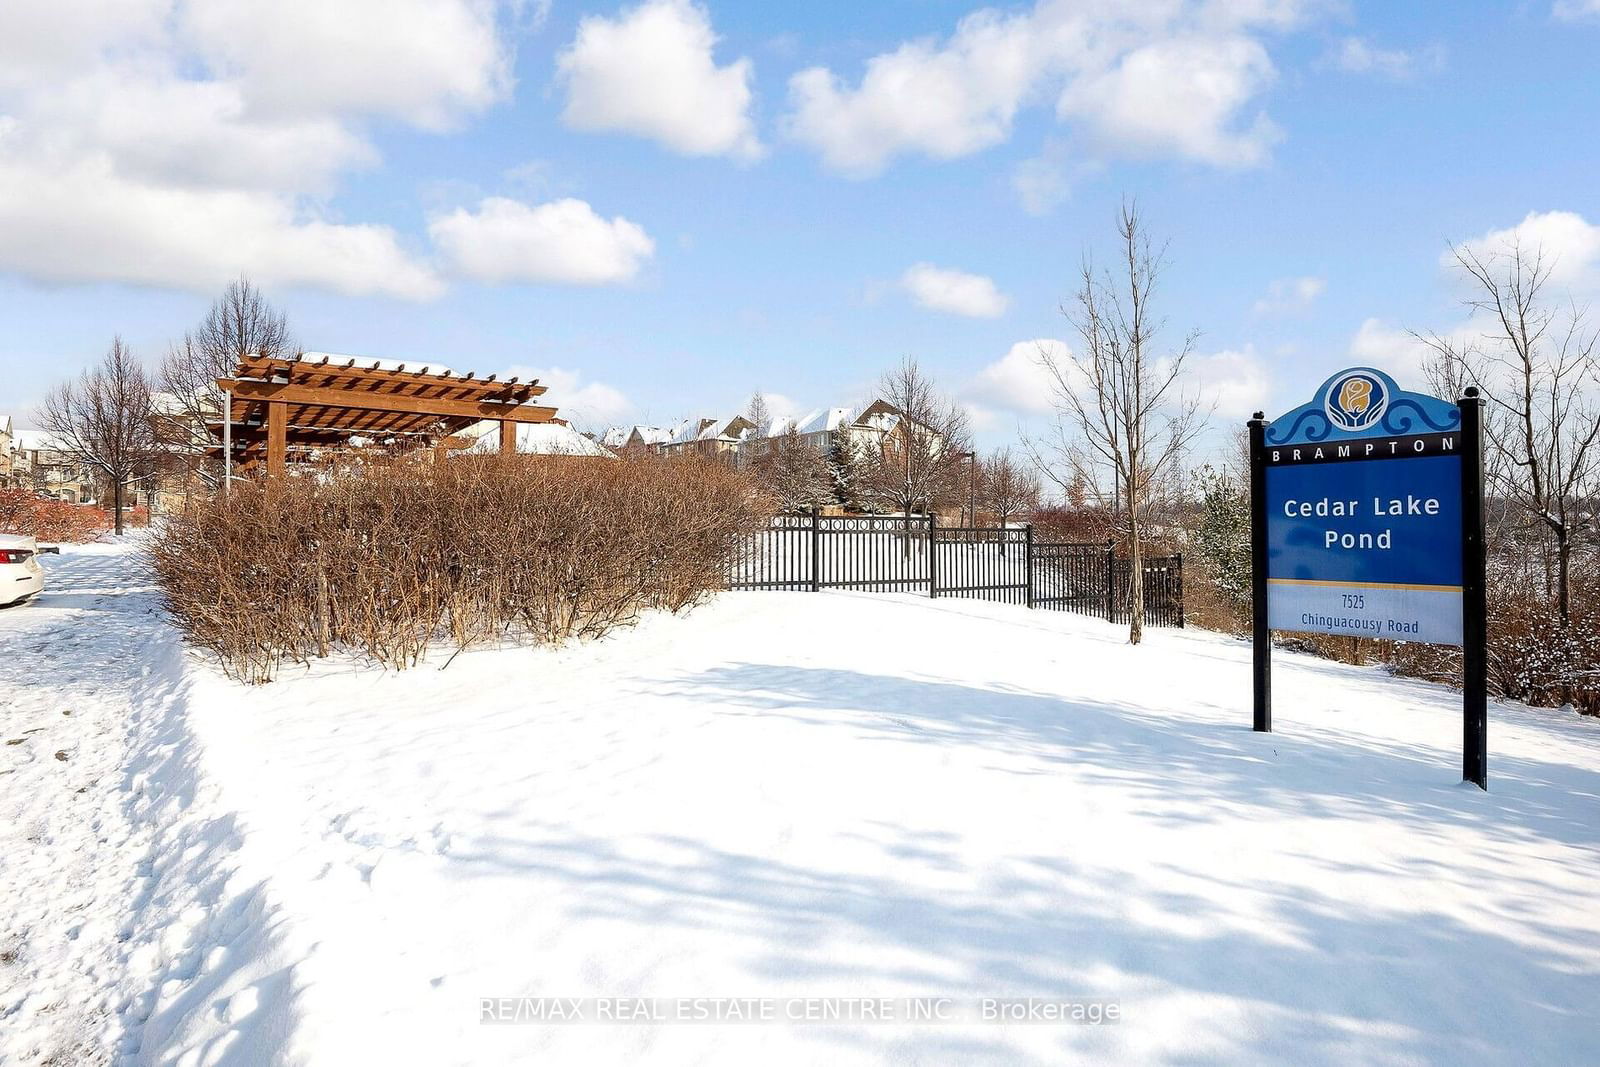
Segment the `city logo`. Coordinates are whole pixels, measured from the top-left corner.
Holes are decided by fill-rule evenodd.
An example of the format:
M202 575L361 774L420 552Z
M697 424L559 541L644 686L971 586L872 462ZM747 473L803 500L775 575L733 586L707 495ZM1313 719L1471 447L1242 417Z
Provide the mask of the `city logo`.
M1331 423L1345 431L1360 431L1376 425L1388 407L1389 401L1388 391L1383 381L1373 373L1357 370L1341 376L1329 384L1324 403L1324 410Z

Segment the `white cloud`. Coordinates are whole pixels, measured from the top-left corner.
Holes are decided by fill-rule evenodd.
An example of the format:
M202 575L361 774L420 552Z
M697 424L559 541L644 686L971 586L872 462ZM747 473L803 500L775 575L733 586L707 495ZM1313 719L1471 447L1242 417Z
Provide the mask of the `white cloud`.
M501 98L509 88L509 62L497 30L501 5L490 0L373 0L336 4L297 0L271 5L232 0L64 0L50 5L0 5L0 268L50 282L115 281L206 290L246 271L260 283L316 286L346 293L429 299L443 288L430 266L414 257L391 227L345 220L323 206L344 173L378 160L359 123L368 116L392 117L422 128L437 129Z
M689 0L649 0L614 19L589 15L580 22L576 38L558 59L559 76L568 95L561 119L567 126L580 130L625 132L653 139L684 155L725 155L752 160L763 152L750 115L752 63L745 57L719 68L712 55L717 39L707 10Z
M919 263L908 269L902 277L901 284L920 307L970 317L991 318L1001 316L1010 302L998 289L993 280L985 276L937 267L929 263Z
M1252 344L1240 350L1225 350L1210 354L1190 356L1184 367L1198 387L1203 402L1213 405L1216 416L1226 419L1242 419L1265 407L1271 390L1271 376L1266 365L1257 355Z
M238 82L254 107L267 114L316 116L332 111L387 115L428 129L441 129L504 98L511 87L510 54L497 35L498 3L489 0L275 0L208 0L183 4L181 30L223 76Z
M1551 269L1550 279L1553 284L1584 290L1600 287L1600 225L1590 223L1577 213L1568 211L1531 212L1517 225L1487 233L1463 242L1461 248L1486 258L1518 243L1525 252L1540 251ZM1447 268L1455 266L1454 253L1446 252L1441 257L1441 264Z
M1307 309L1326 289L1325 279L1314 276L1303 276L1277 279L1269 283L1267 294L1255 302L1252 309L1256 315L1291 313Z
M509 367L504 376L538 380L548 391L538 402L557 407L559 416L571 422L588 426L600 426L620 420L633 409L633 404L620 390L606 383L597 381L583 382L581 372L555 366L540 368L524 365Z
M36 134L40 150L80 159L103 156L121 178L170 186L226 189L327 192L340 172L375 162L376 152L337 118L325 115L288 119L258 117L242 87L234 82L185 80L168 75L104 68L50 90L32 92L25 134Z
M1199 37L1154 42L1126 53L1113 68L1076 80L1064 90L1058 103L1058 115L1082 119L1101 143L1140 156L1171 154L1220 166L1251 166L1261 163L1281 134L1263 112L1241 127L1235 120L1241 110L1276 76L1265 48L1256 40L1241 36L1216 38Z
M829 167L856 177L878 173L893 155L916 152L938 159L956 158L998 144L1009 136L1013 117L1037 75L1030 40L1030 16L1004 16L985 9L962 19L950 41L942 45L930 40L909 41L894 51L871 58L860 85L852 89L826 68L816 67L798 72L790 81L791 114L788 125L791 136L818 149Z
M1443 46L1431 45L1417 51L1382 48L1360 37L1350 36L1344 38L1328 54L1326 61L1337 68L1351 73L1372 74L1399 80L1407 79L1425 71L1435 71L1443 67L1445 56Z
M1361 323L1349 346L1349 354L1356 363L1386 371L1398 380L1404 388L1417 388L1427 347L1403 329L1389 326L1377 318L1368 318ZM1457 330L1454 335L1461 339L1476 339L1476 331Z
M1109 4L1039 0L1031 10L1011 15L984 9L962 18L948 39L917 39L869 59L859 83L853 86L829 68L812 67L791 77L788 134L818 151L829 168L855 178L877 174L895 157L915 153L942 160L971 154L1007 140L1019 109L1054 98L1058 119L1080 123L1103 150L1138 155L1170 155L1219 165L1246 166L1262 162L1279 131L1263 113L1249 114L1250 106L1276 75L1258 34L1295 28L1317 4L1289 0L1216 4L1166 0Z
M763 397L768 411L773 418L795 417L804 414L805 410L793 398L781 393L763 391Z
M995 408L1021 415L1042 415L1051 412L1054 380L1042 364L1041 354L1048 354L1064 369L1071 370L1069 346L1063 340L1044 338L1014 343L1003 357L985 366L963 391L964 396L988 408Z
M459 274L484 282L522 282L599 285L628 281L654 252L654 243L641 227L619 216L606 221L582 200L566 198L535 206L501 196L483 199L475 213L463 208L430 219L428 232L447 263Z
M1068 198L1072 186L1065 159L1065 152L1060 142L1052 140L1038 156L1023 160L1013 169L1012 184L1025 211L1036 216L1048 214Z
M163 23L170 11L171 0L54 0L48 3L0 3L0 88L25 85L40 79L59 79L97 67L102 50L114 42L128 52L142 49L160 37Z
M1564 21L1574 21L1592 18L1600 19L1600 0L1557 0L1552 8L1552 14L1554 18Z
M122 177L101 158L69 160L56 167L37 157L19 160L9 155L0 137L0 267L36 279L60 283L116 281L203 290L245 273L263 284L309 285L352 295L377 294L424 300L438 295L442 287L430 268L411 259L390 227L329 222L298 210L290 197L253 190L183 187Z
M1538 250L1551 268L1549 298L1560 302L1572 291L1586 297L1600 292L1600 228L1572 211L1531 212L1518 225L1492 231L1460 243L1458 247L1487 260L1519 243L1525 254ZM1348 351L1352 360L1387 371L1406 388L1422 387L1422 367L1430 348L1403 329L1389 325L1376 317L1366 318L1351 339ZM1502 333L1502 326L1488 314L1466 314L1439 328L1421 332L1437 335L1458 349L1480 347ZM1452 275L1459 273L1455 255L1448 251L1440 255L1439 266Z

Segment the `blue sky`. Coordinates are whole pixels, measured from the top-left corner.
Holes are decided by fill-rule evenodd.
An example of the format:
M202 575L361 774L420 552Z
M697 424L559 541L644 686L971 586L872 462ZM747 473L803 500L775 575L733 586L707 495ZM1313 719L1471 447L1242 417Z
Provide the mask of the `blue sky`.
M882 369L911 354L973 408L984 446L1001 446L1042 416L1033 341L1074 338L1058 311L1084 250L1108 252L1118 201L1135 195L1171 257L1162 303L1172 342L1200 330L1193 385L1217 400L1219 423L1295 405L1334 368L1374 361L1416 386L1403 328L1460 329L1459 290L1440 260L1448 241L1491 241L1520 226L1562 256L1561 285L1581 298L1600 289L1600 76L1600 5L1581 1L1442 5L1259 0L1040 3L990 7L944 2L785 5L706 3L496 5L485 0L350 0L330 16L314 1L73 0L36 13L0 12L0 407L21 419L53 380L98 358L117 331L151 361L242 270L283 307L306 348L440 362L462 369L539 371L582 426L737 410L757 387L803 409L861 398Z

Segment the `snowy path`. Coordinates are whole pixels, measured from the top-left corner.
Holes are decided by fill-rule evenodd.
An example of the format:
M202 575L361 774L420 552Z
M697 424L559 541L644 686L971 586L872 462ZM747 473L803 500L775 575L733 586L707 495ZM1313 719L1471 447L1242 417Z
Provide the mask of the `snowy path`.
M154 590L132 544L69 547L46 561L48 591L34 604L0 611L0 873L0 1063L70 1065L173 1062L172 1033L187 1025L198 1007L210 1017L190 1047L198 1054L238 1045L253 1028L222 989L267 963L257 888L234 882L234 858L240 840L218 802L215 782L201 786L196 749L185 726L184 661L176 635L162 620Z
M1138 650L1100 621L974 602L877 595L742 593L578 649L476 651L397 675L326 662L257 690L235 686L179 651L128 556L99 550L63 558L52 572L53 601L0 617L0 640L52 665L0 662L0 710L8 746L0 788L8 819L0 889L11 961L0 965L0 1061L203 1064L781 1062L1591 1062L1599 1045L1600 723L1517 708L1491 708L1491 793L1459 785L1460 706L1447 690L1288 655L1276 675L1277 735L1248 732L1248 646L1208 634L1158 631ZM1029 996L1113 998L1126 1016L1116 1025L481 1025L481 997Z

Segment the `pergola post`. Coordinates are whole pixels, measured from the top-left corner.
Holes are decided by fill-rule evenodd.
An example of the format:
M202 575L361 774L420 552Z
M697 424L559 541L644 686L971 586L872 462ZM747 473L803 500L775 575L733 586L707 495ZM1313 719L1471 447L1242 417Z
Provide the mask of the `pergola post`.
M516 423L502 419L499 423L499 450L501 455L509 455L516 452Z
M280 478L284 475L286 466L287 404L281 401L272 400L267 402L267 474L269 478Z
M225 498L229 495L233 473L232 438L232 391L224 388L223 455L223 483L222 490Z

